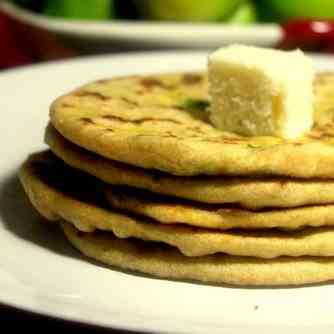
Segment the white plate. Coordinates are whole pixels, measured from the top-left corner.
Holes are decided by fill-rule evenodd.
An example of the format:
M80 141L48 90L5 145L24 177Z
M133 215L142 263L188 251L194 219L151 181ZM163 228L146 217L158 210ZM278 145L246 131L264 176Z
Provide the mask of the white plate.
M146 21L120 21L98 22L73 21L54 18L36 14L18 7L12 4L4 2L0 7L4 12L22 22L30 24L36 27L44 28L70 40L86 50L91 50L96 48L103 49L121 48L130 49L167 48L217 48L223 45L231 43L240 43L267 46L272 46L276 45L282 36L279 26L274 24L267 24L244 26L235 26L220 24L199 24L150 22Z
M148 276L110 269L83 258L67 244L59 230L39 217L28 202L17 179L17 169L29 153L43 148L43 131L48 119L48 107L55 97L89 80L123 74L164 71L202 69L206 62L206 53L154 53L92 58L48 64L0 73L1 111L0 134L1 150L0 177L0 302L21 308L66 319L110 327L156 332L203 333L258 333L265 330L266 333L279 333L284 329L286 334L318 330L322 333L333 333L334 322L332 296L334 292L334 286L329 284L295 288L241 288L156 279ZM324 69L334 69L333 58L317 57L317 65Z

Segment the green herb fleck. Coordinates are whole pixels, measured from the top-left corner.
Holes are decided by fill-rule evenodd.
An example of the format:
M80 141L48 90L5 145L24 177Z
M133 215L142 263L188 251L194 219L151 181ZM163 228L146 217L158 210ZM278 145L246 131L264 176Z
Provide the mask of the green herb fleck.
M209 107L209 103L207 100L195 99L187 99L182 102L179 107L183 109L190 110L207 111L205 110Z

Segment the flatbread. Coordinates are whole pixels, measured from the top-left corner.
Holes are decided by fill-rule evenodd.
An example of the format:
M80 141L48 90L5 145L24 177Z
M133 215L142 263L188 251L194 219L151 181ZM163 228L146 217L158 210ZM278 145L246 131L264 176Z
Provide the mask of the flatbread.
M251 178L222 176L203 176L185 177L173 176L159 171L147 170L107 159L73 144L60 135L52 126L48 126L45 133L45 140L52 151L68 165L91 174L104 181L116 185L126 185L150 191L156 193L174 196L206 203L220 204L227 203L233 203L245 208L257 209L268 207L294 207L307 205L326 204L334 203L334 180L328 179L296 179L284 177ZM295 220L292 224L298 225Z
M250 256L265 258L272 258L285 255L296 257L305 255L324 256L334 256L334 228L329 227L315 228L306 228L300 231L286 232L275 230L259 230L255 231L233 230L226 232L176 225L165 225L152 220L137 217L114 211L106 207L104 201L99 195L99 185L96 189L92 188L94 181L86 181L85 177L72 173L69 169L58 166L53 168L52 161L42 153L30 157L20 170L20 179L31 201L40 213L48 219L54 221L65 220L73 224L82 231L93 231L97 229L111 232L119 238L128 238L133 237L137 239L162 242L178 248L186 256L200 256L222 252L233 255Z
M277 228L293 230L306 226L311 226L315 227L324 226L334 226L334 204L330 205L307 206L287 209L272 209L257 211L253 211L226 205L207 205L149 193L145 191L139 191L129 188L106 187L105 192L107 200L113 209L151 218L163 224L185 224L197 227L213 229L226 230L234 228L249 229L258 229Z
M221 254L192 258L186 257L171 247L156 243L148 242L141 242L131 239L118 239L110 233L83 233L76 230L71 224L63 223L62 227L70 243L88 257L95 259L109 265L141 272L164 278L187 280L196 280L215 283L224 283L249 286L254 285L296 285L323 282L334 279L334 258L305 257L293 258L287 256L269 260L249 257L240 257Z
M56 100L52 105L50 114L51 122L64 137L76 144L107 158L149 169L157 169L171 174L188 176L201 174L216 175L281 175L304 178L333 178L334 172L334 106L332 94L328 94L334 85L334 74L319 75L315 81L316 102L315 107L315 127L303 137L293 141L272 137L243 137L230 133L220 131L208 123L206 111L198 111L198 105L204 105L207 100L207 80L205 74L171 74L124 77L90 83Z

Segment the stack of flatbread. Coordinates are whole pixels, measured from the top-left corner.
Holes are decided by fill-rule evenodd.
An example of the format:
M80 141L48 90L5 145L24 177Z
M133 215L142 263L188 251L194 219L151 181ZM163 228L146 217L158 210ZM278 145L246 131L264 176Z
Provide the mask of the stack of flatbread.
M57 99L51 106L50 121L45 134L45 140L51 150L31 155L20 169L20 179L32 203L43 216L52 221L59 221L69 241L84 254L110 265L167 278L186 279L243 285L279 285L312 283L334 279L334 93L334 73L319 73L314 83L315 98L315 126L308 134L294 141L271 137L243 137L216 129L208 121L207 108L208 102L206 73L179 73L174 74L121 77L90 83Z

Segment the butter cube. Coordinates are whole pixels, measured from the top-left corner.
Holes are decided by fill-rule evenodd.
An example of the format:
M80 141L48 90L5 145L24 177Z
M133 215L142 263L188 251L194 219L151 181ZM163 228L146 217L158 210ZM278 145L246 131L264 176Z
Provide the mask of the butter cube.
M233 132L247 136L276 136L288 139L292 139L298 137L311 128L313 123L313 86L314 71L312 60L303 54L300 50L292 51L283 51L238 45L234 45L214 51L209 57L208 69L209 81L209 93L211 101L210 112L210 119L213 125L221 130Z

